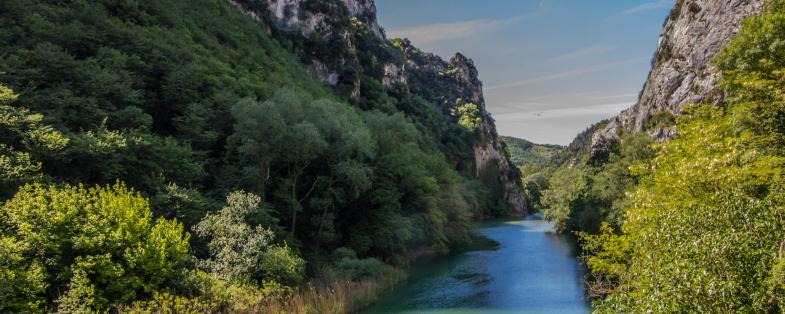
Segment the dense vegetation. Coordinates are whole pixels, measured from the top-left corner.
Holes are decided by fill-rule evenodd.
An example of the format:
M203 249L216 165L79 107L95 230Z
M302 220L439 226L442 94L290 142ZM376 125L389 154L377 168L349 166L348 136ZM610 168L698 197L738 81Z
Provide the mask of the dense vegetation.
M516 166L521 167L531 164L542 166L549 162L557 153L561 151L564 147L558 145L542 144L536 144L523 139L503 136L502 138L507 146L512 161Z
M602 222L608 222L613 226L617 227L621 225L624 209L628 204L625 192L639 181L638 177L630 171L630 167L646 162L653 157L653 151L650 147L652 140L646 134L637 133L624 135L618 149L609 154L607 162L595 163L588 159L584 159L583 163L570 167L562 167L552 171L549 175L548 189L542 192L541 201L546 219L554 221L557 231L581 231L595 233Z
M501 137L510 155L510 159L514 165L520 168L520 178L522 182L524 190L524 195L528 205L535 209L539 210L543 209L541 200L543 191L547 189L548 185L548 178L554 167L550 163L566 148L558 145L536 144L525 140L512 137Z
M551 189L544 194L545 202L554 208L548 214L562 229L589 231L580 234L593 277L591 292L596 299L594 309L601 313L785 313L785 205L782 175L785 164L784 78L785 58L781 43L785 35L785 2L776 0L768 3L763 15L746 19L739 34L713 61L723 72L722 86L726 95L723 106L692 105L685 108L684 113L675 119L665 116L658 118L656 124L675 122L678 132L677 138L661 144L630 144L630 136L624 136L618 157L611 156L608 163L559 170L551 179ZM611 177L615 177L611 185L602 182ZM586 172L587 167L603 170ZM598 197L601 201L599 205L591 203ZM625 147L637 147L630 152Z
M532 151L532 153L519 154L515 145L508 145L513 160L519 160L524 156L525 160L536 161L525 163L520 167L521 178L527 203L534 208L545 213L551 219L556 220L559 231L564 232L570 230L580 229L574 222L568 227L566 219L572 219L572 208L576 208L575 213L586 211L583 216L593 216L595 220L609 215L609 209L599 209L588 204L596 204L598 200L588 201L591 197L592 183L586 181L591 176L603 171L602 162L590 159L589 155L593 133L605 125L606 120L593 125L582 132L566 147L531 144L527 141L520 140L511 142ZM621 156L625 151L630 153L634 150L645 149L640 142L646 140L636 135L632 143L628 143L628 149L621 151L616 148L613 153L605 157L615 162L622 162L612 169L608 168L605 175L608 180L619 179L628 181L628 175L624 167L634 161L632 156ZM615 189L616 193L612 192L605 192L603 206L609 206L614 200L624 196ZM559 208L560 214L550 211L551 208ZM544 199L545 193L552 193L548 200ZM606 180L605 185L616 183ZM536 157L527 157L533 153ZM581 223L586 226L593 223ZM552 182L555 188L550 189ZM595 189L604 188L599 185ZM580 202L587 206L579 205Z
M256 312L274 309L289 311L327 302L311 310L327 312L346 311L356 305L347 299L369 302L378 291L401 279L401 273L387 265L405 266L414 255L445 252L468 241L472 219L498 211L498 194L471 177L471 150L477 113L469 104L437 105L434 95L419 96L405 88L383 88L376 62L402 58L401 51L371 35L362 23L336 19L363 46L356 61L342 69L360 85L343 81L334 90L321 86L294 55L319 37L304 41L297 35L284 35L251 18L225 0L172 1L101 1L0 1L0 147L0 312L73 312L114 309L145 312L160 306L183 312ZM346 8L341 4L337 17L346 17Z

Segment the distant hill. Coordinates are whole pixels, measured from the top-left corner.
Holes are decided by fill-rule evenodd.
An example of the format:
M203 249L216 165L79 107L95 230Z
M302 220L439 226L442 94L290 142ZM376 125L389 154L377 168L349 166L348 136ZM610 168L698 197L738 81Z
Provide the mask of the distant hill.
M546 164L551 158L564 149L564 146L547 144L536 144L526 140L513 137L502 136L503 141L506 143L509 151L511 160L516 166L520 167L524 165L524 164L533 163L540 165Z

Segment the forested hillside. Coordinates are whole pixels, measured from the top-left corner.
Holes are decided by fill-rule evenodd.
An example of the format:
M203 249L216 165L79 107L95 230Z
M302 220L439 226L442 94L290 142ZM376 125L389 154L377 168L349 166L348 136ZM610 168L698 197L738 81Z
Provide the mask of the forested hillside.
M732 19L747 14L739 32L726 46L722 41L704 44L721 47L711 58L712 79L703 76L702 80L716 81L714 98L683 105L675 114L666 108L640 106L622 115L645 111L648 118L638 126L638 133L612 125L596 134L593 152L584 152L583 162L555 169L548 181L549 187L542 196L546 217L556 222L557 229L567 232L578 231L586 262L591 270L590 292L594 300L594 311L601 313L780 313L784 311L785 215L782 197L783 145L783 59L781 43L785 35L785 2L768 0L761 16L755 16L759 3L755 1L733 2L734 15L725 15L730 4L726 1L678 1L667 23L663 36L691 36L695 34L677 31L673 25L696 24L687 27L707 28L693 17L698 14L717 14L705 19L721 23L708 29L714 31L733 26ZM659 50L647 89L664 81L659 65L700 60L696 56L682 60L663 59ZM675 100L645 93L642 99L652 103ZM661 49L684 52L685 47L663 45ZM667 38L670 42L695 43L682 38ZM701 88L687 93L702 94ZM608 137L608 129L618 133ZM703 57L704 50L694 50ZM680 81L689 86L692 81ZM683 67L675 70L691 71Z
M459 55L448 62L414 48L406 41L387 41L373 17L353 12L356 3L336 1L302 1L303 12L318 12L323 28L306 34L296 25L279 20L269 6L278 2L231 2L223 0L163 1L6 1L0 2L0 141L0 312L83 312L88 310L141 312L163 307L178 312L245 312L288 311L344 312L368 304L380 290L401 279L401 268L418 256L442 254L468 243L472 222L479 218L525 212L518 171L511 165L483 103L481 84L471 60Z
M541 144L536 144L523 139L504 136L502 138L505 143L510 154L511 160L516 166L521 167L528 164L535 164L541 166L545 164L552 159L555 155L565 148L559 145Z

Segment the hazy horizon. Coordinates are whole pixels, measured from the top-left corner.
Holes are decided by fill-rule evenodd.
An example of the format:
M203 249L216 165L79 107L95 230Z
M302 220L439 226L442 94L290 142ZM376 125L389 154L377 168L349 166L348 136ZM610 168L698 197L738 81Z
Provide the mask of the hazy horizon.
M406 37L421 49L435 53L447 59L459 51L474 60L483 82L488 111L494 116L500 134L525 139L536 143L567 145L580 132L600 120L614 116L635 102L650 69L650 61L656 48L663 23L675 0L598 1L504 0L481 2L466 0L376 0L379 19L389 38Z

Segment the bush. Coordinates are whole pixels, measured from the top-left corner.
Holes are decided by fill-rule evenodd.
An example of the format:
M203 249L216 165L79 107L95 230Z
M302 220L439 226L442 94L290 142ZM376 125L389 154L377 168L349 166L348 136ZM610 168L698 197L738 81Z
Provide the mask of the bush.
M304 267L305 261L286 245L282 246L272 245L274 236L271 230L260 225L252 225L248 222L249 218L262 216L266 209L261 206L261 198L256 195L244 192L233 192L227 198L227 205L217 213L206 216L194 229L199 235L208 239L208 245L210 256L207 260L200 261L203 267L217 277L231 282L242 283L261 283L266 280L273 280L283 284L296 285L302 282L304 275Z
M112 186L89 188L66 185L62 187L35 184L24 186L15 197L3 205L0 217L0 229L2 236L2 249L10 254L0 258L0 275L11 279L4 282L1 311L52 311L56 299L62 311L85 309L108 309L112 304L125 302L150 294L162 288L176 286L182 274L184 264L188 259L188 234L184 234L182 225L175 221L159 219L154 222L147 200L121 183Z
M358 280L372 278L377 278L382 275L382 270L385 264L374 258L359 259L354 251L348 248L343 247L336 250L332 253L334 269L337 273L338 278L341 278L349 280Z

